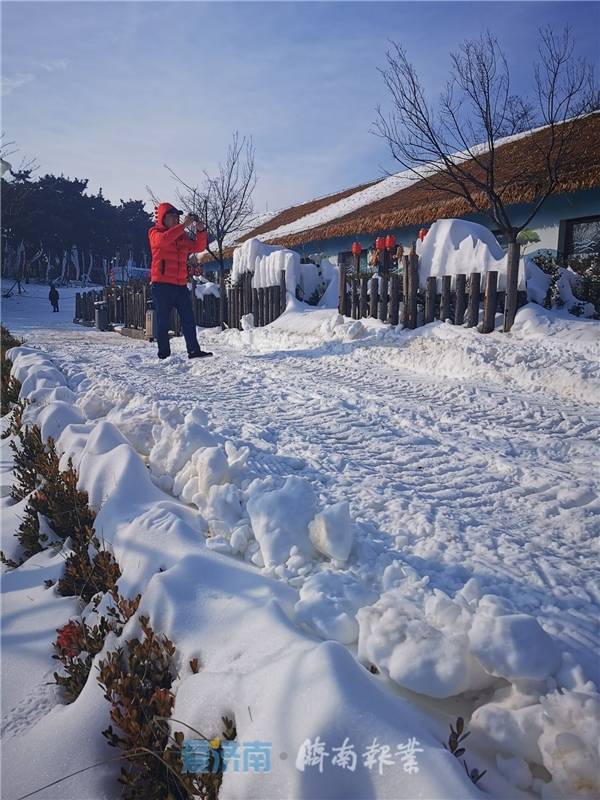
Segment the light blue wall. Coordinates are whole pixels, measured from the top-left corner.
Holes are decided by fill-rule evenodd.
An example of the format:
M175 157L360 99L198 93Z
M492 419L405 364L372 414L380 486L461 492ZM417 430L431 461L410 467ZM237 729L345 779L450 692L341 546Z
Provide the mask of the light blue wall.
M541 241L535 249L558 249L559 221L600 214L600 189L596 189L561 195L549 198L541 209L527 227L538 232ZM383 230L376 234L363 235L315 241L293 248L305 257L317 253L323 253L327 256L335 256L340 252L349 251L353 241L359 241L364 250L372 245L377 235L394 234L398 243L407 246L417 238L418 232L423 225L416 225L398 229ZM511 217L517 225L521 224L531 212L531 206L524 204L510 207ZM463 217L491 228L496 227L484 215L468 214Z
M559 226L561 221L600 214L600 188L561 195L549 198L541 209L527 227L536 231L540 237L540 243L535 245L535 251L530 245L526 254L531 255L538 250L547 249L556 251L558 247ZM418 232L423 225L416 225L392 230L383 230L375 234L342 237L315 241L291 248L307 257L320 253L326 256L336 256L341 252L350 251L353 241L360 241L364 252L374 243L376 236L391 234L396 236L397 244L403 244L406 248L417 238ZM531 211L531 206L524 204L510 207L511 217L516 225L521 224ZM484 215L468 214L463 217L491 228L496 227ZM216 264L208 264L204 266L208 270L215 268ZM226 269L230 268L231 262L226 263Z

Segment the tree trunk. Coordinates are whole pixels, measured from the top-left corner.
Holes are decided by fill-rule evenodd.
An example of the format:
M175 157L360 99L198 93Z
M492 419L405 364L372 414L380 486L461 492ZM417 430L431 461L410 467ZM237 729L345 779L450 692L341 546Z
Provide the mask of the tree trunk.
M518 276L520 257L520 246L516 240L516 230L512 229L509 234L509 238L507 262L507 281L503 329L505 333L510 331L514 322L517 308L517 298Z

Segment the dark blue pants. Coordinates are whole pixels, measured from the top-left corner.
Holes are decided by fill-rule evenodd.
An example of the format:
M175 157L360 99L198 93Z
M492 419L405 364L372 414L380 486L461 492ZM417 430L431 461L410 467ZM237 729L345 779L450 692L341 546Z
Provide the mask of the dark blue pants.
M156 318L158 354L161 359L170 355L170 347L168 331L171 312L174 307L177 311L181 322L182 331L185 339L188 355L199 352L200 348L196 335L196 327L189 289L185 286L181 286L165 283L156 283L151 286Z

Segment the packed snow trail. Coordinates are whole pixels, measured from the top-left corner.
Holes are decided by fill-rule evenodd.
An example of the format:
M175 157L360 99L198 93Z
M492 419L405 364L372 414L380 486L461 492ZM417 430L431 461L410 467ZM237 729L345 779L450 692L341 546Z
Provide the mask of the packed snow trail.
M184 413L199 404L209 415L212 431L250 449L249 465L259 474L283 478L295 474L309 479L325 503L348 500L352 516L370 532L359 553L355 572L365 581L380 574L395 555L413 566L418 574L429 576L430 586L452 594L474 576L485 591L509 598L520 611L533 614L583 664L590 678L598 680L597 649L598 590L597 541L600 504L597 485L599 413L592 401L598 385L598 367L584 345L564 348L559 342L498 334L489 337L440 325L435 335L367 336L360 341L325 341L276 330L201 334L217 358L199 363L188 363L179 341L170 362L158 363L154 345L63 323L64 329L35 330L40 322L29 313L31 298L20 303L25 315L6 320L17 332L25 328L28 344L45 348L74 385L90 379L99 415L108 413L115 402L130 400L139 409L138 424L154 401L175 404Z

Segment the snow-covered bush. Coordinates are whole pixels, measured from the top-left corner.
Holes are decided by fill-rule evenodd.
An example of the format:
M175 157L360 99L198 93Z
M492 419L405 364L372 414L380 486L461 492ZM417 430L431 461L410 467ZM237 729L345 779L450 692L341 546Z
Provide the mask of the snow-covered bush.
M540 251L529 260L532 264L529 269L534 291L531 295L528 281L528 293L535 302L540 302L547 308L565 308L575 316L600 317L600 259L594 256L586 257L571 257L566 267L559 264L553 251ZM547 285L545 297L541 302L538 289L540 281L532 268L534 265L546 275Z
M11 410L12 405L18 401L21 388L21 382L11 374L12 363L6 354L9 349L19 346L22 343L17 339L2 325L0 328L0 377L1 381L0 394L0 416L3 416Z

